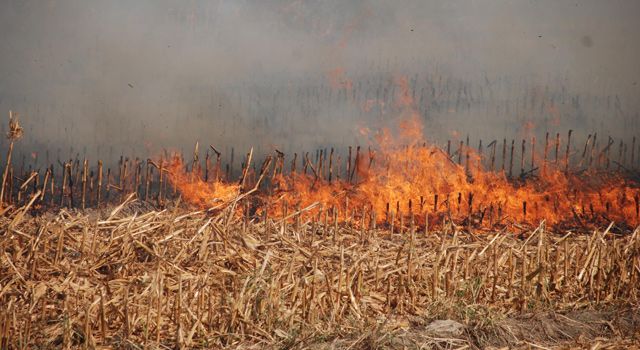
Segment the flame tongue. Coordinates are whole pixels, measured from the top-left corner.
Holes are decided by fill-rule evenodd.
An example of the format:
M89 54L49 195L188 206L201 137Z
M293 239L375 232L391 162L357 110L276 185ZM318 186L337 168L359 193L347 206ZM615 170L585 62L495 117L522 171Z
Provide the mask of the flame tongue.
M406 79L400 79L397 83L400 88L397 102L404 110L396 138L391 130L383 129L373 137L375 151L370 150L368 156L358 148L349 173L341 179L327 180L327 166L312 170L309 175L294 173L283 175L281 171L273 180L275 190L272 195L261 194L263 201L267 203L271 215L282 215L285 208L304 208L318 202L320 208L337 210L340 219L345 220L353 215L374 214L378 222L388 221L390 215L397 218L413 218L416 223L423 223L428 215L430 223L438 223L446 218L480 227L491 227L496 224L521 223L537 223L543 219L549 224L571 223L586 226L614 221L632 226L639 225L639 192L636 184L630 184L619 175L602 176L589 171L579 176L570 174L560 162L542 164L537 176L526 179L508 179L504 171L496 172L483 169L481 155L461 143L457 152L458 164L437 146L428 144L423 136L421 123L408 90ZM237 185L218 182L203 182L200 177L185 173L180 162L175 160L172 165L172 180L188 202L205 208L221 201L229 201L237 195L239 190Z
M361 154L353 170L353 178L329 181L323 174L278 174L274 181L274 195L262 194L263 200L269 204L270 215L282 215L286 202L291 213L295 208L303 208L317 202L326 209L336 208L343 220L349 216L348 211L375 213L377 222L384 222L392 211L396 217L413 215L416 223L423 223L425 214L435 224L446 217L458 222L471 221L474 225L487 227L497 223L522 222L536 223L544 219L550 224L573 222L577 224L596 223L612 220L638 226L638 190L629 185L619 176L599 177L594 174L571 176L549 164L545 172L534 179L512 181L502 172L485 171L479 164L480 157L473 150L462 148L470 156L469 169L455 163L439 147L413 142L407 147L392 146L394 142L385 131L384 145L370 158ZM204 182L200 176L184 172L182 165L176 158L170 167L174 175L170 178L179 189L185 201L201 207L210 207L235 198L239 192L239 185L220 182Z
M219 181L209 182L205 182L199 174L195 173L187 173L180 158L176 156L171 161L168 168L170 174L169 179L179 190L182 196L183 200L193 205L203 208L209 208L234 199L238 194L240 189L239 185L226 183Z

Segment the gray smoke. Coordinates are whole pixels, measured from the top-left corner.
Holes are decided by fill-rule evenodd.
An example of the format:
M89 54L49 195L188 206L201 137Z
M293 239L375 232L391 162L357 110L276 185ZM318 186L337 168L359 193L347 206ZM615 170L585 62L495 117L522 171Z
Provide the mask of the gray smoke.
M253 146L265 153L277 148L289 153L329 146L366 145L367 141L358 131L361 127L375 128L396 123L401 109L397 106L398 78L405 77L429 137L440 143L470 134L472 138L520 137L567 131L571 127L585 135L592 132L627 139L639 133L640 29L640 2L634 0L528 1L411 1L202 0L177 1L161 0L4 0L0 14L0 113L19 112L26 134L17 149L25 154L37 152L40 166L57 158L68 159L77 153L114 162L119 155L154 156L164 149L190 152L196 140L204 150L210 143L227 153L234 146L238 155Z

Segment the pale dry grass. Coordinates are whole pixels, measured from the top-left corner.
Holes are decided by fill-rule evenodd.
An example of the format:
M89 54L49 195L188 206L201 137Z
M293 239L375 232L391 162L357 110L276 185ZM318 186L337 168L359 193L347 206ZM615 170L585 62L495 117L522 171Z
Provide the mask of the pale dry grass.
M408 228L403 234L331 221L327 216L313 215L314 219L290 213L290 221L272 217L265 222L248 222L245 218L229 214L235 204L219 212L193 211L176 206L161 211L145 208L131 197L122 205L102 211L61 211L30 217L27 208L8 211L1 217L0 308L1 348L177 348L266 348L381 348L457 348L507 345L523 347L565 341L578 343L605 333L619 337L634 329L635 321L622 332L614 322L608 332L593 328L593 323L569 317L558 324L576 324L573 334L561 326L550 336L539 330L530 340L526 335L530 323L517 324L533 312L555 310L563 314L569 310L604 309L626 310L632 321L637 313L640 247L639 230L621 236L611 232L611 227L585 234L575 232L549 233L542 225L523 234L511 232L469 233L449 224L440 232L426 232ZM420 331L430 320L447 317L461 321L469 328L460 338L428 335Z

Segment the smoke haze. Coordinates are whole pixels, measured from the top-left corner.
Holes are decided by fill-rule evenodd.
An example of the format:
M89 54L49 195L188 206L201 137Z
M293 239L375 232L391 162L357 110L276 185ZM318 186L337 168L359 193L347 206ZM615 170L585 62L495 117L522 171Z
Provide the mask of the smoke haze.
M634 0L534 1L349 1L141 0L137 1L57 0L4 0L0 14L0 112L19 112L26 133L17 150L25 153L50 151L49 162L79 154L113 160L121 154L146 156L157 154L164 148L189 151L196 141L228 151L232 146L243 152L251 146L268 151L276 148L288 152L331 146L342 147L368 142L358 130L364 126L371 128L395 124L400 113L395 101L399 93L397 80L404 77L428 136L438 142L468 134L475 138L521 137L526 133L579 131L628 138L639 133L640 59L640 2Z

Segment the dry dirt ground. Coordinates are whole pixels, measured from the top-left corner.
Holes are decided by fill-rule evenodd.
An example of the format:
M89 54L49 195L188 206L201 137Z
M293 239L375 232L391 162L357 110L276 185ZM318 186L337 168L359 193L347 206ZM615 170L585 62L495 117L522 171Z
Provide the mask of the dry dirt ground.
M448 320L463 327L454 331L440 330L430 332L428 318L408 317L392 318L362 332L346 337L328 339L322 336L303 339L292 339L289 344L284 344L283 348L300 349L304 348L319 349L635 349L640 348L640 312L636 309L624 309L594 310L582 310L559 313L552 311L546 311L504 318L499 315L494 315L495 320L485 319L464 324Z

